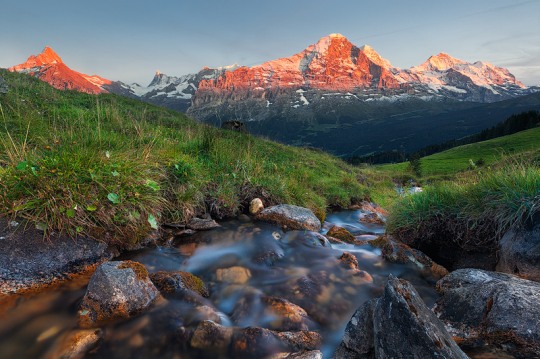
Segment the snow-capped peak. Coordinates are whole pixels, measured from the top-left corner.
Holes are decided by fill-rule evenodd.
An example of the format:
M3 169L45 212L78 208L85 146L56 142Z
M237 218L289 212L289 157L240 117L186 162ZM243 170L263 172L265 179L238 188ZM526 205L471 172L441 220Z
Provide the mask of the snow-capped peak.
M371 61L380 66L386 68L391 68L393 67L389 61L381 57L371 46L367 45L363 45L360 49Z
M457 65L461 64L465 64L465 62L461 60L455 58L445 53L439 53L439 54L429 57L428 60L418 67L424 68L426 70L431 70L444 71L453 68Z

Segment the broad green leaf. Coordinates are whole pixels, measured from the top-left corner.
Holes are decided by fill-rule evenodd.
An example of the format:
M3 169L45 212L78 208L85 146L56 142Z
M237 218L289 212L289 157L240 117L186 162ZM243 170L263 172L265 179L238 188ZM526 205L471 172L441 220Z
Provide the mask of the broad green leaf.
M74 209L67 209L66 214L68 218L72 218L74 217L76 212L75 211Z
M115 170L110 173L114 176L114 177L119 176L119 172L118 172Z
M146 185L155 191L159 191L160 189L160 187L158 183L152 180L147 180L146 183Z
M22 161L18 163L16 167L17 170L23 170L27 168L28 164L26 161Z
M88 211L92 212L97 210L97 207L94 205L89 205L86 207L87 211Z
M151 214L149 214L148 217L148 222L150 225L152 229L158 229L158 226L156 218Z
M117 204L120 203L119 196L115 193L109 193L107 197L109 201L113 203L113 204Z

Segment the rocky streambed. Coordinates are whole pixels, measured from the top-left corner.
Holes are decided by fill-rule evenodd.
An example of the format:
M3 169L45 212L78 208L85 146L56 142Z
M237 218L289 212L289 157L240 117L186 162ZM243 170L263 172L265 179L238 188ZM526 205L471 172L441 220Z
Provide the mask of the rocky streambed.
M540 341L540 284L512 276L464 268L450 274L422 253L384 236L383 215L372 207L329 214L322 226L310 212L290 205L263 211L257 219L244 215L217 225L210 220L197 220L187 227L169 225L158 240L142 249L123 254L110 262L111 254L99 246L86 248L82 256L62 255L58 262L72 259L67 269L82 267L74 258L84 257L94 264L79 274L62 280L50 273L28 273L17 267L17 258L25 261L26 254L5 246L8 231L2 232L0 261L12 267L2 269L0 339L0 356L8 358L357 358L429 357L467 358L456 342L472 357L534 357ZM37 274L49 288L38 290L28 278ZM44 254L31 257L36 261L55 262Z

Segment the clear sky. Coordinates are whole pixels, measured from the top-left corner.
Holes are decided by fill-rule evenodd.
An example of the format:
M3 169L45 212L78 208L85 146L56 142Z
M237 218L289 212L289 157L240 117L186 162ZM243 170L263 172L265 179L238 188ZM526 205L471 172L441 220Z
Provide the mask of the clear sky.
M322 37L331 33L341 33L357 46L369 44L396 67L406 68L421 64L431 55L444 52L466 61L482 60L507 68L527 85L540 85L540 0L457 0L449 1L427 0L268 0L94 0L90 1L64 0L36 1L2 0L0 28L0 67L7 67L23 62L31 54L38 54L46 44L51 46L70 67L83 73L100 75L108 79L148 84L157 70L170 75L181 75L197 71L204 66L222 66L231 64L254 65L276 58L289 56L302 50Z

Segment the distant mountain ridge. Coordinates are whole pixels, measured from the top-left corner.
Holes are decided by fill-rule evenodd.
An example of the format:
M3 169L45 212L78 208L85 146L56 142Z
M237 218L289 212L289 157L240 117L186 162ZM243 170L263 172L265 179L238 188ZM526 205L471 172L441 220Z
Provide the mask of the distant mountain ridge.
M69 68L55 52L48 46L37 56L32 55L23 63L9 68L10 71L17 72L26 73L39 78L44 81L50 83L53 87L63 90L75 90L92 94L107 92L105 87L111 84L112 80L108 80L96 75L89 75L83 74Z
M364 141L363 128L383 132L372 137L412 150L435 142L412 144L416 135L397 136L394 128L403 128L404 120L413 130L417 123L427 126L430 118L451 118L450 113L475 108L484 103L492 103L524 96L536 92L538 88L526 86L506 69L481 61L469 63L442 53L429 57L423 64L407 69L396 68L368 45L357 47L341 34L330 34L293 56L269 61L252 67L234 65L229 67L213 68L206 67L197 73L180 76L170 76L157 72L148 86L124 83L82 74L68 68L49 47L41 55L31 57L23 64L15 66L9 70L29 73L59 88L72 89L91 93L112 92L184 112L201 121L218 125L229 120L238 120L246 123L252 133L266 136L289 144L315 146L343 155L367 154L376 151L392 149L385 144L377 147L371 140ZM476 126L467 126L468 119L455 125L461 129L452 136L466 135L480 129ZM387 140L385 132L393 135ZM440 135L441 140L447 139L445 135ZM488 128L496 122L485 124Z

